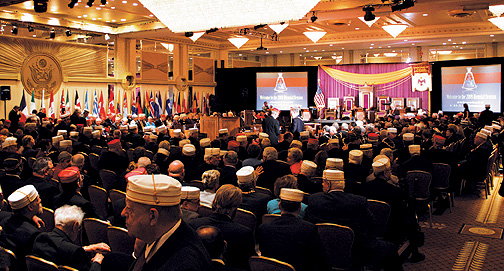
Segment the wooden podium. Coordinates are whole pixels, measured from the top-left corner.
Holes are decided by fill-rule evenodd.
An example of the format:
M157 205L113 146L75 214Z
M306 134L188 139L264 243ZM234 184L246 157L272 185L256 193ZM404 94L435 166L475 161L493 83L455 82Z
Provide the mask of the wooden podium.
M240 124L240 117L217 117L203 116L200 120L200 130L202 133L206 133L208 138L212 140L216 139L218 135L218 131L221 129L227 128L229 132L228 133L229 136L235 136L239 132Z

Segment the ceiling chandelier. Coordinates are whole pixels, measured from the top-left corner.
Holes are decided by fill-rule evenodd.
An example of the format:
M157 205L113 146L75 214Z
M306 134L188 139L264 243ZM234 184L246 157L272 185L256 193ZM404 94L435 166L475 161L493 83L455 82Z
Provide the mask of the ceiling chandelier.
M166 26L174 33L204 31L213 28L224 28L284 22L301 19L320 1L318 0L218 0L201 1L200 0L138 0Z
M281 23L279 24L270 24L269 27L278 34L279 34L290 24L286 23Z
M380 17L376 17L376 15L374 19L369 21L365 20L365 18L363 17L357 17L369 27L370 27L377 21L381 18Z
M404 24L388 24L390 25L385 25L381 27L388 33L395 38L405 30L408 26Z
M327 32L321 31L306 31L308 32L303 32L303 34L315 43L323 37L326 33Z
M504 5L495 5L493 6L489 6L489 10L494 14L492 15L496 16L496 17L488 19L489 21L502 30L504 30L504 17L500 17L504 12Z
M230 41L233 45L239 49L246 43L249 39L245 37L235 37L233 38L229 38L228 41Z

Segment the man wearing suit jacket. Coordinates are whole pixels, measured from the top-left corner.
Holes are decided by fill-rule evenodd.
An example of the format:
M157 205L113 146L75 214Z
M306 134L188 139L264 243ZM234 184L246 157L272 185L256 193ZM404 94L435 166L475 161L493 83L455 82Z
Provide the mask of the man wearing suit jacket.
M110 252L109 246L104 243L95 244L83 247L77 245L80 235L80 230L82 222L85 213L79 207L66 205L57 209L54 214L55 218L55 227L52 232L45 232L40 234L35 240L32 252L33 255L50 261L58 265L63 265L75 268L79 270L99 270L99 264L104 257L99 252ZM96 253L95 257L91 260L85 252Z
M263 162L261 165L263 168L263 172L258 178L256 184L258 186L270 189L272 192L274 188L274 183L277 178L287 175L291 174L290 166L286 163L277 160L278 158L278 154L277 150L273 147L266 147L263 152Z
M141 251L130 269L134 271L141 270L145 271L150 270L212 270L212 264L207 251L199 238L191 227L181 220L180 213L181 182L165 175L138 175L129 178L126 194L126 206L122 212L129 234L145 242L146 246Z
M355 237L352 252L353 263L357 267L363 264L377 266L381 266L386 270L402 270L402 269L396 246L389 242L378 240L374 237L371 231L372 223L372 213L368 210L366 198L348 193L343 192L345 185L345 181L344 172L337 170L324 170L323 185L324 192L314 194L309 197L307 210L308 220L314 223L333 223L350 227L354 231Z
M303 191L295 189L282 188L280 194L280 201L279 205L281 212L281 217L277 218L269 223L263 224L259 227L257 236L260 250L263 256L274 258L288 263L294 266L297 271L320 270L330 270L329 265L328 256L323 249L322 244L315 225L306 221L299 219L298 215L304 195Z
M271 112L269 116L265 118L262 124L263 131L268 134L272 145L274 146L278 144L278 135L280 135L280 125L278 120L277 119L279 115L280 111L275 108L270 111Z

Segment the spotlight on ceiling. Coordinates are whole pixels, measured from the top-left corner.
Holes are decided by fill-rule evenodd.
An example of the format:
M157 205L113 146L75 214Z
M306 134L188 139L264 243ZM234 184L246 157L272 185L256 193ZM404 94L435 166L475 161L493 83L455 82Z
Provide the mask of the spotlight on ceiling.
M92 7L95 0L88 0L89 1L85 4L89 7Z
M262 24L254 26L254 30L256 30L262 28L266 26L266 24Z
M261 36L261 40L260 47L259 47L255 50L262 51L266 51L269 49L264 47L263 46L263 39Z
M15 24L14 26L13 24L11 32L13 35L17 35L18 33L18 28Z
M53 28L50 32L50 37L49 35L50 39L54 39L55 37L55 32Z
M363 6L363 11L365 11L364 20L367 21L372 21L377 17L371 12L375 11L375 8L372 6L365 6L364 8Z
M107 42L110 38L111 37L107 34L106 33L104 37Z
M312 17L310 19L313 24L318 18L315 14L315 11L313 11Z
M34 0L34 11L38 13L43 13L47 11L47 1L49 0Z
M392 12L398 11L402 11L401 10L409 8L414 6L414 0L403 0L401 1L397 1L397 4L390 7ZM395 0L394 2L396 2Z
M101 0L101 5L106 5L107 1L108 0Z
M29 24L27 28L29 32L33 32L34 31L34 27L30 25Z
M72 35L70 28L69 30L68 28L65 32L66 36L69 37Z
M78 0L71 0L69 4L68 5L69 8L74 8L74 7L78 2Z
M193 36L195 34L192 32L185 32L185 37L189 37L188 38Z

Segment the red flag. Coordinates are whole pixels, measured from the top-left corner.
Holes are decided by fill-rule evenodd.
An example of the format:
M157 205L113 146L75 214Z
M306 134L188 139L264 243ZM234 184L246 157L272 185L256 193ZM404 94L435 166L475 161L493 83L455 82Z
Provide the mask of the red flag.
M53 118L54 120L55 116L54 99L53 91L51 89L50 100L49 107L49 111L48 113L49 117Z
M64 114L65 108L65 104L64 89L62 89L61 96L60 110L60 114Z
M137 107L138 115L143 114L143 111L141 101L141 93L139 88L138 90L137 95L136 99L137 97L136 103Z
M100 118L104 120L106 118L106 114L104 105L104 101L102 92L100 91L99 108L99 114Z
M116 111L115 112L114 97L114 92L113 85L109 85L109 95L108 99L109 103L108 110L108 114L112 114L115 115Z

